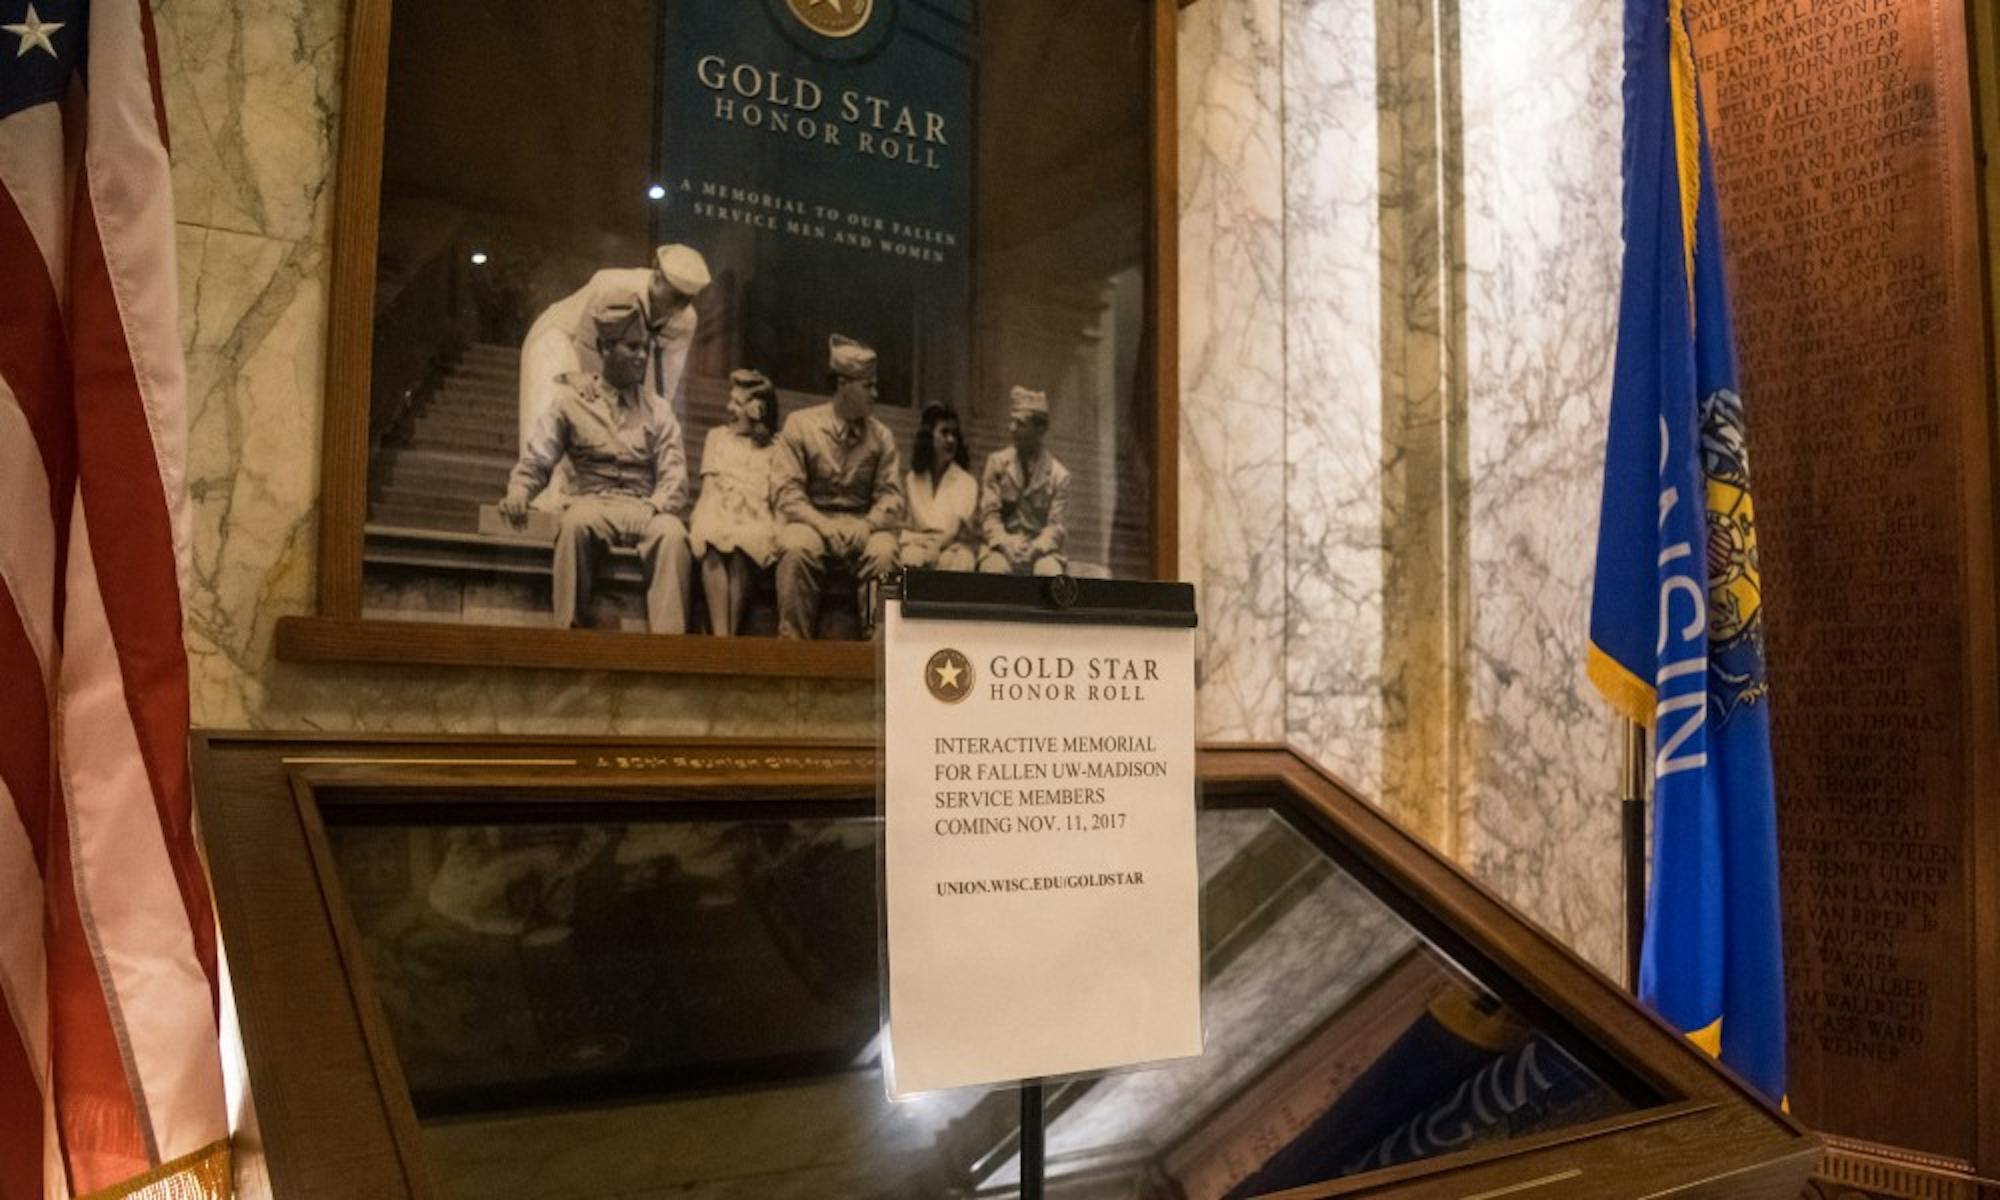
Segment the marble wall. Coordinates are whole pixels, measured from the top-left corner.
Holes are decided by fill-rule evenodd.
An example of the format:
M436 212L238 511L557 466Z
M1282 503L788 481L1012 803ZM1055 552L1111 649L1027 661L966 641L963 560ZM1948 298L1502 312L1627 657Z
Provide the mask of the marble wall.
M1616 963L1618 939L1614 724L1582 688L1580 668L1617 264L1617 13L1586 0L1560 0L1526 23L1496 0L1199 0L1180 14L1182 574L1202 588L1202 736L1290 741L1416 824L1604 966ZM301 666L273 660L275 620L312 607L333 140L339 118L344 0L157 0L166 90L175 143L184 338L190 355L195 560L186 598L197 724L214 727L868 736L873 705L866 686L447 668Z
M1384 450L1379 160L1375 0L1286 0L1283 69L1285 173L1285 402L1287 407L1285 732L1289 741L1334 770L1363 795L1381 795L1386 726L1382 651L1384 552L1382 478Z
M1181 303L1182 451L1180 524L1183 532L1183 577L1197 582L1202 610L1200 728L1203 737L1279 741L1285 738L1285 666L1288 386L1284 165L1280 63L1281 0L1205 0L1182 12L1179 51L1181 211Z
M1468 514L1463 723L1455 800L1461 860L1608 971L1622 963L1622 874L1619 843L1620 726L1583 677L1622 247L1620 224L1622 29L1618 8L1589 0L1559 0L1539 6L1531 23L1507 0L1460 0L1463 92Z
M1280 65L1283 100L1287 518L1286 735L1609 970L1622 955L1616 721L1589 692L1581 674L1618 278L1621 32L1616 8L1572 0L1538 8L1532 23L1498 0L1283 0Z

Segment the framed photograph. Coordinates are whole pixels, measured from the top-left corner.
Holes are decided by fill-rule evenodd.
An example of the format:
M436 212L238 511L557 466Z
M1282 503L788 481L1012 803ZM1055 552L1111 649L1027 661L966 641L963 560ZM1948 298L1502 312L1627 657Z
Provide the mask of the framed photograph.
M281 657L865 677L879 589L907 567L1131 580L1175 576L1174 0L609 0L585 13L510 0L411 5L355 0L346 73L326 401L318 614L280 622Z
M237 1142L245 1196L541 1200L673 1196L694 1200L1022 1195L1022 1094L973 1087L890 1101L878 918L878 748L858 742L216 734L199 736L191 759L257 1132ZM1045 1080L1037 1124L1045 1194L1196 1200L1281 1194L1502 1195L1550 1185L1549 1195L1797 1197L1818 1145L1597 973L1362 800L1288 750L1211 746L1200 754L1205 1053L1149 1068ZM1007 898L991 897L974 919L1003 919ZM1129 987L1108 975L1064 985Z

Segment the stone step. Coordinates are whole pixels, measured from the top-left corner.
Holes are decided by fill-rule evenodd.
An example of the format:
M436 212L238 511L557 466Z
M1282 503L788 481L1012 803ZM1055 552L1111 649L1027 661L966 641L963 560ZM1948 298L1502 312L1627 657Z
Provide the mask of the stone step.
M383 450L384 461L396 461L448 469L463 467L484 468L497 467L503 469L511 467L516 457L512 449L505 451L489 451L481 450L465 451L453 448L415 448L391 447Z
M412 411L417 416L448 417L482 423L497 428L514 429L518 423L518 409L511 400L504 406L487 405L458 398L435 398L430 402Z
M465 347L459 358L459 362L490 363L518 365L521 354L520 347L491 343L472 343Z
M512 407L518 406L518 389L515 378L511 374L504 378L485 379L459 373L452 373L443 378L431 395L457 395Z
M518 373L511 367L504 371L476 372L459 369L447 373L440 379L439 390L453 390L494 397L505 396L511 399L518 396Z
M370 489L370 502L427 509L441 514L475 513L480 503L496 501L497 497L489 493L465 492L420 484L384 482Z
M447 384L430 393L422 403L426 405L442 405L455 406L487 414L511 423L516 419L519 409L518 396L512 391L488 393Z
M468 571L488 576L546 578L551 574L552 556L548 542L506 534L497 535L396 524L383 520L371 520L364 531L364 562L371 567L415 568L429 572ZM603 562L600 582L621 588L644 587L644 573L634 548L613 546Z
M368 509L369 522L402 527L429 529L445 532L466 533L477 532L478 506L471 506L464 511L447 513L425 507L371 502Z
M448 451L393 448L382 453L371 473L371 482L376 486L427 487L442 494L496 496L504 492L514 461L511 455L466 455Z
M470 386L494 389L514 394L518 389L519 367L515 364L469 364L461 362L445 373L446 382L458 382Z
M513 425L497 426L492 423L472 421L450 416L419 415L411 421L402 444L410 447L471 452L478 451L494 451L513 453L518 449L518 435Z
M519 410L515 398L510 395L500 401L459 393L441 392L434 395L414 411L419 415L441 416L448 415L489 422L510 427L516 426Z
M441 517L464 518L469 527L476 528L478 507L482 501L490 501L490 497L468 495L409 485L385 484L371 489L371 508L378 506L429 512Z

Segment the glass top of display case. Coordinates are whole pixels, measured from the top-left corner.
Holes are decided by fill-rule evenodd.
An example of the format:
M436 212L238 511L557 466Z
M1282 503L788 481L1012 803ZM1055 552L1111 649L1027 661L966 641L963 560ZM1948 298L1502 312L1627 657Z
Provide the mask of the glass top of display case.
M245 1009L256 1009L267 958L239 954L275 916L244 908L230 869L261 821L232 820L230 796L249 796L249 775L213 770L224 759L293 794L299 815L288 845L310 860L331 943L324 959L292 945L294 993L321 977L354 1001L356 1061L371 1063L402 1195L448 1197L920 1198L1022 1195L1022 1105L1015 1089L964 1089L891 1102L884 1085L872 752L858 748L761 754L715 748L664 754L573 754L566 768L505 766L499 746L436 766L420 756L275 755L265 742L205 746L203 800L224 923ZM1323 1195L1440 1169L1481 1180L1535 1167L1565 1144L1630 1155L1647 1130L1729 1107L1721 1129L1771 1162L1810 1154L1810 1140L1674 1043L1592 972L1286 752L1208 753L1198 839L1202 881L1205 1051L1196 1059L1045 1083L1040 1125L1047 1196L1250 1197L1315 1185ZM283 1021L244 1020L255 1095L309 1089L276 1048L307 1036L293 1010ZM1551 1182L1547 1195L1610 1195ZM282 1131L264 1122L275 1170Z
M666 1196L891 1197L934 1195L945 1184L1009 1193L1020 1181L1014 1096L973 1090L892 1103L884 1095L875 898L878 821L833 802L822 815L675 817L667 804L615 819L511 820L462 796L445 824L433 804L420 809L343 809L327 814L328 842L434 1169L445 1192L466 1197ZM1191 1196L1253 1195L1627 1113L1658 1099L1630 1079L1604 1078L1431 941L1271 807L1204 812L1198 838L1207 902L1206 1050L1199 1058L1055 1086L1045 1129L1048 1178L1169 1175ZM584 1127L596 1154L571 1154Z

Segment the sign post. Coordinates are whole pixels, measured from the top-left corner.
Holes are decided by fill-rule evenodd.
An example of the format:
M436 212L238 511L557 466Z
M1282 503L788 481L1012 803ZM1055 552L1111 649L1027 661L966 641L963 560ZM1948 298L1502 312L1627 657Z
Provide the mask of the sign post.
M1199 882L1195 845L1193 593L1191 585L912 573L883 616L885 888L891 1094L1062 1077L1201 1053Z

